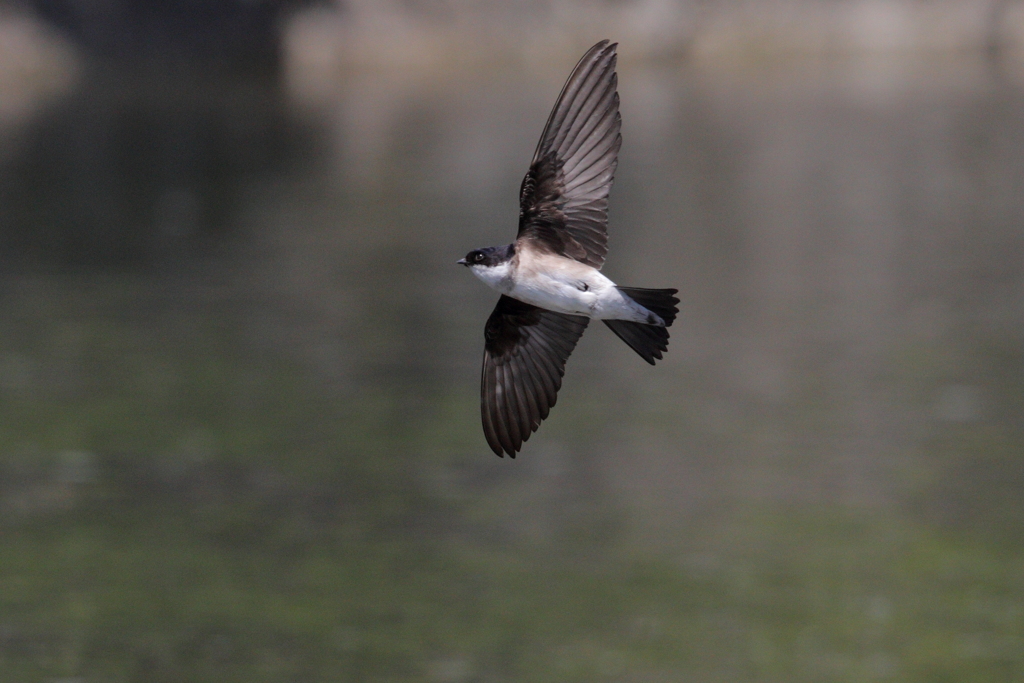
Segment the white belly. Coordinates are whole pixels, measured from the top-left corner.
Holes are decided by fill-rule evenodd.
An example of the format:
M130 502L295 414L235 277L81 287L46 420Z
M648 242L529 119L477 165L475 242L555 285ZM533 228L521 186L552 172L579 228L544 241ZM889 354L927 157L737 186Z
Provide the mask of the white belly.
M515 274L506 280L506 294L516 299L555 312L586 316L595 319L616 319L647 323L652 321L650 312L616 289L615 283L591 266L557 256L541 255L527 260L521 260Z
M565 273L536 272L527 274L522 272L507 293L511 297L552 311L594 317L607 306L610 292L617 292L612 282L598 272L580 277L573 277Z

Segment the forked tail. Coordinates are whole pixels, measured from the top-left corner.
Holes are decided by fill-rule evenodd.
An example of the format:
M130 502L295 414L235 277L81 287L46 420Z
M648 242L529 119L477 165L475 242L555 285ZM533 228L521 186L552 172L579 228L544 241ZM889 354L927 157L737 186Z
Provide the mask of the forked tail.
M678 311L676 305L680 301L674 296L678 290L674 289L653 289L618 287L618 290L663 319L666 326L662 327L620 320L602 320L606 325L646 361L654 366L656 359L662 359L662 353L667 351L669 335L667 328L672 325Z

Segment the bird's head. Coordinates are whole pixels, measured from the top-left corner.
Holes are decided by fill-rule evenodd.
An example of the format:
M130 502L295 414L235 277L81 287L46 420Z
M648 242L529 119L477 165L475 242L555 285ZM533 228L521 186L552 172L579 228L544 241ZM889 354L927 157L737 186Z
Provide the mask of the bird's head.
M477 249L469 252L466 257L456 262L469 268L474 275L489 286L500 291L506 291L502 288L507 286L511 268L512 259L515 253L515 243L506 246Z
M515 253L514 244L498 247L488 247L471 251L463 258L456 262L469 268L479 267L487 268L500 265L509 261Z

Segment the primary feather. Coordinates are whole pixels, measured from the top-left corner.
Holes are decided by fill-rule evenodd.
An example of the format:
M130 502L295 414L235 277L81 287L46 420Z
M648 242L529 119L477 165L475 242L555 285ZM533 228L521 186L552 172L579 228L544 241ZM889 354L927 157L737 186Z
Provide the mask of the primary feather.
M549 117L520 190L520 219L518 239L527 238L553 253L571 258L596 268L603 266L607 251L607 206L621 141L621 121L616 72L616 45L605 40L592 47L577 64L562 90Z

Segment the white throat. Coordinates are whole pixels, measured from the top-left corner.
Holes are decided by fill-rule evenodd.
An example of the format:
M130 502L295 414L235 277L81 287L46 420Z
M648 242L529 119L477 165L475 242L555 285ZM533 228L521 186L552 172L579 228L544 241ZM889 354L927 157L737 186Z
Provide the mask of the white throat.
M505 293L509 292L512 288L513 284L512 280L511 261L507 261L493 266L472 265L470 269L474 275L490 287L500 292Z

